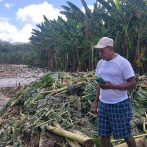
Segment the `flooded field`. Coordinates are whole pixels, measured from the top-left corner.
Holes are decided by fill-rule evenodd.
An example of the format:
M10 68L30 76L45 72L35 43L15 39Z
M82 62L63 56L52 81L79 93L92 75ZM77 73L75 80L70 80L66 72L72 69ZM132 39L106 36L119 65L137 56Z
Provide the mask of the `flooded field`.
M7 102L12 95L16 92L21 89L26 85L28 85L33 81L39 78L49 71L45 69L33 68L27 68L27 66L25 65L16 65L4 64L0 64L0 108L4 108L7 103Z

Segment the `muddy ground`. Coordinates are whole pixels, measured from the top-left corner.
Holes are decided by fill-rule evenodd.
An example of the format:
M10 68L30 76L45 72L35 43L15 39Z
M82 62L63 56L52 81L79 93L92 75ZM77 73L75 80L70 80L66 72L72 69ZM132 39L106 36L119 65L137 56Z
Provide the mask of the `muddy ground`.
M14 94L25 86L30 84L33 81L39 78L45 74L45 73L49 72L49 69L31 68L27 68L27 66L25 65L18 65L4 64L0 64L0 109L3 109L7 103L9 99Z

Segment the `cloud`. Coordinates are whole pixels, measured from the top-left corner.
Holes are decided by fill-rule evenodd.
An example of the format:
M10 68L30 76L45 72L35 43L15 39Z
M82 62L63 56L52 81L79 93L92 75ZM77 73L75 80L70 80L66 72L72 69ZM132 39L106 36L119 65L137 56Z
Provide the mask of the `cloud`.
M35 4L27 6L23 8L20 8L16 14L16 20L17 20L25 24L25 26L21 29L23 30L19 30L14 26L16 25L11 25L9 22L10 19L6 18L0 18L0 39L5 40L11 42L26 42L30 41L27 39L32 36L31 32L33 31L31 30L36 28L36 24L41 24L39 23L44 22L43 15L44 15L50 20L57 19L59 15L60 16L64 19L66 19L66 17L58 12L61 10L55 8L50 4L47 3L49 2L45 2L42 4L35 5ZM6 7L9 8L13 5L11 4L6 4ZM38 2L41 0L37 0Z
M22 29L22 30L19 31L14 25L10 25L6 20L1 20L0 18L0 39L11 42L26 42L30 41L28 39L31 35L31 30L35 27L30 24L26 24Z
M66 19L66 17L58 12L61 10L55 8L50 4L47 3L49 2L45 2L42 4L34 5L36 4L30 5L22 9L20 8L16 14L16 19L26 24L25 25L22 29L23 30L19 30L13 25L11 25L8 21L10 20L7 18L0 18L0 39L5 40L11 42L26 42L30 41L28 39L31 35L32 29L35 29L36 24L41 24L39 23L44 22L43 15L44 15L50 20L57 19L59 15L60 16L64 19ZM14 4L7 4L6 7L9 8ZM93 12L93 6L91 5L89 7ZM84 11L84 9L82 6L82 10ZM0 0L1 1L3 0Z
M0 18L0 21L8 21L10 19L6 18Z
M5 5L8 9L15 4L12 3L10 4L6 3Z
M57 21L58 16L60 16L64 19L66 19L66 17L58 12L61 10L55 8L50 4L47 3L49 2L45 2L42 4L34 5L36 4L30 5L22 9L20 8L17 13L16 15L17 15L16 19L19 20L24 23L29 23L35 26L37 24L41 24L39 23L44 22L43 15L44 15L50 20L56 19Z
M2 0L0 0L1 3Z
M21 31L20 31L14 35L14 41L12 42L29 42L29 38L30 38L32 34L31 35L32 29L35 29L35 27L30 24L26 24Z

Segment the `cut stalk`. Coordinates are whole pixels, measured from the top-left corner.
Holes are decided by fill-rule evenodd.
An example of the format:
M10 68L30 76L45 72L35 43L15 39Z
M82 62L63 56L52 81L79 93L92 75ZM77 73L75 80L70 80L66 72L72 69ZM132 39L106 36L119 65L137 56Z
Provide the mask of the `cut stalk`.
M42 114L34 123L34 126L42 117L43 116L47 113L46 112Z
M39 99L39 96L42 95L52 94L56 92L57 93L67 90L68 87L64 87L59 89L43 92L40 92L32 101L32 103ZM72 85L76 88L80 87L83 83L84 84L86 83L83 81L81 82L80 82L74 85Z
M37 100L39 96L42 92L44 89L31 101L31 103L35 103L33 102Z
M69 139L65 138L65 139L71 147L82 147L75 141L73 141ZM60 128L62 127L57 123L54 121L53 124L55 127Z
M90 112L86 113L89 114L93 116L98 116Z
M36 128L45 124L50 122L54 120L54 118L48 121L38 125L39 126L35 126L35 128ZM66 111L64 112L60 115L58 116L60 116L68 112L69 111Z
M10 112L9 113L9 109L1 118L1 121L4 117L8 116L6 117L10 116L9 117L11 116L12 113L12 115L17 111L13 110Z
M48 121L38 125L39 126L35 126L35 128L40 127L41 126L54 120L55 119L52 119Z
M51 111L52 113L52 109L46 113L45 116L47 117L48 116Z
M43 147L43 141L42 137L42 133L41 131L40 136L39 147Z
M46 108L42 108L42 109L38 111L35 115L36 115L45 109Z
M10 108L14 106L21 98L24 94L25 93L30 89L26 89L23 93L23 94L18 97L11 105Z
M147 141L145 137L140 138L136 139L135 138L136 146L137 147L146 147L147 143ZM123 143L121 144L114 147L127 147L129 146L125 143Z
M58 94L57 94L53 96L57 96L63 93L66 93L68 91L66 90Z
M24 103L25 106L29 101L31 98L30 98L25 102Z
M94 143L92 139L88 137L83 137L83 136L78 134L72 133L61 128L53 127L54 126L50 126L46 127L47 130L59 135L75 141L85 146L86 147L93 147Z
M143 130L146 134L147 132L147 131L145 127L145 119L143 119Z
M140 134L142 135L134 136L133 136L135 139L140 138L146 136L147 136L147 134ZM124 141L124 139L114 140L116 139L112 140L111 139L111 143L122 141Z
M23 121L26 117L26 115L20 112L21 118L22 116L21 120Z

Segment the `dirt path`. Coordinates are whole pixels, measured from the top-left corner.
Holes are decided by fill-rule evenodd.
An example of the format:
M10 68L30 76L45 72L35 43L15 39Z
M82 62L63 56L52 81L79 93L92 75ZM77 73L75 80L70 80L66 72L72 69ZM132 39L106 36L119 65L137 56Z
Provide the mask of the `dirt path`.
M11 96L16 92L22 88L26 85L28 85L33 81L39 78L45 74L46 72L50 72L45 69L33 68L27 68L27 66L25 65L16 65L4 64L0 64L0 109L4 108L8 101Z

